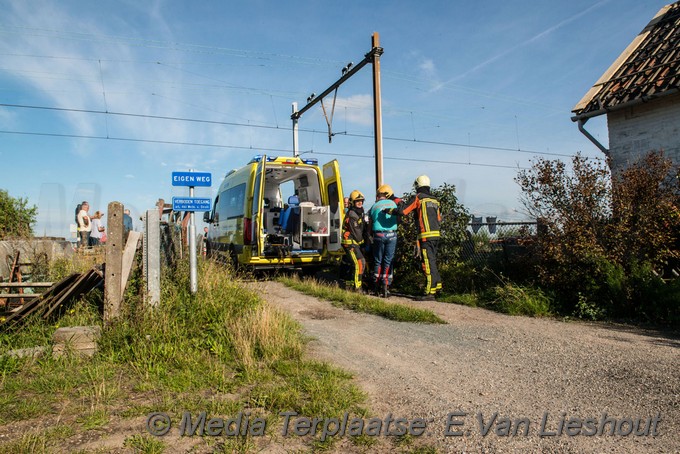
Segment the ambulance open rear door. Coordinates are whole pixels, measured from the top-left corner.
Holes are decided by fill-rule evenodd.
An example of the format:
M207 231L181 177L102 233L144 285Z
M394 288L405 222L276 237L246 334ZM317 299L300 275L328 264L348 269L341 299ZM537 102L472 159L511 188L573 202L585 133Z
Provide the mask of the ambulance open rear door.
M326 196L329 207L330 215L329 235L326 240L326 247L328 252L335 254L340 254L344 253L341 246L342 224L344 212L344 199L339 169L339 164L337 160L333 160L323 166L323 176Z

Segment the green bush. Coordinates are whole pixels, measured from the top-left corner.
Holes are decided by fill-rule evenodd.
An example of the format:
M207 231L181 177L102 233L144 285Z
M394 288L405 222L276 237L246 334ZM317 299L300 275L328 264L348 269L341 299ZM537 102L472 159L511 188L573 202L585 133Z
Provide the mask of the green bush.
M0 189L0 240L11 238L27 238L32 237L33 233L32 226L35 223L37 215L37 206L28 206L28 200L21 198L15 198L9 195L8 191Z
M677 304L664 302L673 301L675 285L667 285L655 275L670 275L671 271L680 267L680 181L677 177L680 168L660 153L651 152L621 172L613 180L605 163L597 163L576 155L569 170L564 162L539 159L531 169L521 171L516 179L522 189L524 206L530 214L541 220L531 250L537 285L555 294L557 308L560 313L591 319L607 317L640 319L666 323L676 321Z
M628 279L628 288L632 289L629 299L633 302L622 316L650 322L655 322L673 326L680 326L680 278L666 281L656 274L652 266L648 263L639 263L635 262L632 267Z

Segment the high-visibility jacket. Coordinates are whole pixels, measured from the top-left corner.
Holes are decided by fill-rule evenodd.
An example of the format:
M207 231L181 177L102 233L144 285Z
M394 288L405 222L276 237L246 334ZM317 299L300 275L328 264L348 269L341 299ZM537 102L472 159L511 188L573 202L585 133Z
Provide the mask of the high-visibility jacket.
M366 225L364 221L363 209L361 214L351 207L346 214L344 220L341 244L346 245L356 245L360 246L364 244L365 233Z
M419 230L418 239L425 242L429 238L440 238L440 226L442 219L440 209L440 204L438 200L428 192L421 190L411 199L402 205L399 210L400 214L406 216L415 211L417 219L417 226Z

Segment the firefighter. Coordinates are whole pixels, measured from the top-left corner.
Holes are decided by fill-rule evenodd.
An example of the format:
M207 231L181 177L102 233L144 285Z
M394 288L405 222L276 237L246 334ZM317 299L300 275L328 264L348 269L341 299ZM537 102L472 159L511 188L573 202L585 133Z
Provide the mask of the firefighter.
M440 203L430 192L430 179L425 174L417 177L414 183L416 194L399 207L398 213L403 216L408 216L411 212L415 212L416 222L418 230L418 250L426 280L425 294L419 299L424 300L433 300L435 296L442 288L442 284L437 265L437 252L439 243L441 218Z
M366 261L362 249L365 244L365 237L367 236L363 205L365 199L362 193L357 190L353 190L349 197L349 208L344 218L342 237L342 245L345 251L345 260L351 270L351 276L352 280L346 280L345 284L345 288L357 291L361 291L364 271L366 268Z
M397 242L397 217L396 213L397 207L396 203L389 198L394 195L391 186L384 184L376 190L376 203L370 208L370 223L372 231L373 279L373 287L375 294L386 298L390 296L389 291L393 276L392 261L395 253Z

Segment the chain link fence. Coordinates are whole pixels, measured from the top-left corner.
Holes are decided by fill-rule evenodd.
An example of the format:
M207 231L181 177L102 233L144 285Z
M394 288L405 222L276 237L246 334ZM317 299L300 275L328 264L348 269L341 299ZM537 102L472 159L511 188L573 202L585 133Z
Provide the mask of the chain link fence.
M496 222L495 218L487 217L484 223L481 218L474 218L467 228L467 237L462 246L462 260L478 268L488 266L494 268L508 266L514 264L526 254L528 245L537 232L537 221L509 222Z

